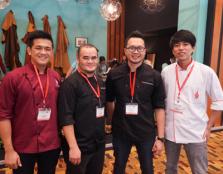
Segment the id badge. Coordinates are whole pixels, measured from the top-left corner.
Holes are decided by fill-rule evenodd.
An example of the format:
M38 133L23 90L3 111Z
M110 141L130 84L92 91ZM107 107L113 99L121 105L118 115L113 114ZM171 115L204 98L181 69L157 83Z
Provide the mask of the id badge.
M126 115L138 115L138 104L136 103L126 103L125 107L125 111Z
M97 105L96 110L96 118L99 118L104 117L105 108L103 107L98 107Z
M51 115L51 109L49 108L39 108L38 110L38 114L37 119L38 121L42 121L49 120Z
M183 104L180 100L176 100L174 104L175 109L179 111L182 111L184 108Z

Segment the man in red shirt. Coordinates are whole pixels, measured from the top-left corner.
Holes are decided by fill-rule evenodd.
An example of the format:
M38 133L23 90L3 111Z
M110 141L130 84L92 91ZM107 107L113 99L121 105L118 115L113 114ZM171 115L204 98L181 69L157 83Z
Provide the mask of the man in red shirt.
M56 72L48 68L47 67L49 61L53 54L53 43L52 38L49 34L42 31L33 31L29 36L27 51L31 58L31 63L10 72L4 77L0 89L0 136L3 142L5 151L5 165L13 169L13 174L33 174L35 162L37 162L39 174L54 174L60 150L60 146L58 134L57 119L57 99L60 77Z

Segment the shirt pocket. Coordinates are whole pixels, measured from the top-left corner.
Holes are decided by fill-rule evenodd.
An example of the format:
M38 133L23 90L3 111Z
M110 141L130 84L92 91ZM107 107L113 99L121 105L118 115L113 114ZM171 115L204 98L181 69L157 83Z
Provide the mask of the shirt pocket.
M86 93L82 93L80 97L78 99L79 104L87 106L87 105L92 104L93 100L95 97L93 93L87 92Z
M141 80L139 84L137 86L138 96L140 100L140 101L144 102L148 102L151 101L152 94L154 89L154 83L151 81L145 81Z

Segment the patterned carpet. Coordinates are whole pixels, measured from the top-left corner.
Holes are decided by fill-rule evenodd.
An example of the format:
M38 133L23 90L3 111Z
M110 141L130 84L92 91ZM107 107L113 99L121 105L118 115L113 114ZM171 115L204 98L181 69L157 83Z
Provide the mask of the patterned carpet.
M208 157L209 159L208 174L223 174L223 131L219 132L212 133L208 144ZM127 164L126 173L127 174L139 174L141 173L139 168L140 168L137 155L135 148L133 148ZM104 168L103 173L104 174L112 174L114 159L112 150L107 150L109 151L106 151ZM179 174L191 174L191 172L184 150L183 150L180 156L179 169ZM164 154L160 157L154 160L154 164L155 174L164 174L165 166L165 154L163 153ZM61 158L58 163L57 170L56 174L65 174L65 165L62 158ZM0 169L0 174L11 174L11 171L8 169Z
M223 174L223 131L219 132L212 133L210 139L208 143L208 160L209 158L208 174ZM126 173L127 174L140 174L140 168L137 155L136 150L137 149L133 148L127 164ZM179 167L179 174L191 174L191 172L187 158L183 148L180 156ZM114 161L113 152L112 150L106 152L104 168L103 174L112 174L113 165ZM165 172L165 164L166 160L164 152L163 154L160 158L154 159L154 168L155 174L164 174Z

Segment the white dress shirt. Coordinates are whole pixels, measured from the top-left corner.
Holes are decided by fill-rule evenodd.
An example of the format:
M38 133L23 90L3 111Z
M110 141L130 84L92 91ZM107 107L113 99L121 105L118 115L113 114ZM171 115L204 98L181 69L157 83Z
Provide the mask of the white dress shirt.
M165 138L173 142L180 143L195 143L204 142L205 140L203 137L207 124L208 120L207 110L207 106L208 96L211 100L211 110L223 110L223 92L220 83L216 74L213 69L203 64L199 63L193 60L186 70L182 69L176 62L164 68L161 74L163 79L167 97L166 100L166 117L165 134ZM180 91L177 84L176 71L178 72L179 85L183 88ZM184 79L188 76L191 70L191 72L187 80ZM183 82L186 84L182 87Z

